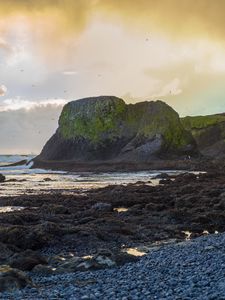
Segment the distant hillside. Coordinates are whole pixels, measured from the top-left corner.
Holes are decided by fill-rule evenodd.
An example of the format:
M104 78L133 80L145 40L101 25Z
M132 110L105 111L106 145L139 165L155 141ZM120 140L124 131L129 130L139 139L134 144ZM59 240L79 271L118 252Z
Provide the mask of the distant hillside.
M216 159L221 158L225 158L225 114L217 114L213 115L203 116L198 116L181 118L181 121L185 129L191 132L196 142L201 153L205 156Z

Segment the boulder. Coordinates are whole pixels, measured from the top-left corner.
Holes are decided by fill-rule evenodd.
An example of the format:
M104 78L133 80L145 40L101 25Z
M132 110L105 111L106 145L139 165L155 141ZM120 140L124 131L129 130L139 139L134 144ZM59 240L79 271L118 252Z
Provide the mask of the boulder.
M6 179L4 175L0 174L0 183L4 182Z
M15 247L4 244L0 242L0 265L5 263L8 262L8 259L13 256L15 252L17 249Z
M51 266L39 264L40 265L36 265L32 270L32 272L38 274L46 276L47 275L53 275L55 272L56 268L51 267Z
M45 258L37 252L31 250L27 250L22 252L14 254L10 259L9 262L8 262L11 267L24 271L30 271L37 265L43 264L41 265L47 264L47 262Z
M109 203L105 203L99 202L95 204L90 208L93 210L105 212L109 212L113 211L112 205Z
M14 269L6 265L1 265L0 268L0 292L14 292L15 290L22 289L29 285L32 286L33 286L33 284L30 278L23 272L16 269Z

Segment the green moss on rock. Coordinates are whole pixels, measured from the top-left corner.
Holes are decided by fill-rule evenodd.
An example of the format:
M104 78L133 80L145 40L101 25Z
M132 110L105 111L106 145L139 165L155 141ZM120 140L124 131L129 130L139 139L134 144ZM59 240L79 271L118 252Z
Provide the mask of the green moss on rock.
M210 157L215 159L220 158L224 158L225 154L225 114L216 114L214 115L202 116L186 117L181 119L183 126L188 130L190 130L195 140L199 150L205 156Z
M133 105L126 105L123 100L115 97L99 97L95 98L89 98L68 103L64 108L59 121L59 127L60 133L64 139L74 139L80 137L87 139L96 145L107 140L113 141L127 135L131 136L136 135L142 136L146 138L152 138L158 134L162 135L166 147L178 148L182 147L191 142L191 136L185 132L180 122L178 114L166 104L162 101L150 102L144 102Z
M84 103L82 100L69 103L65 106L59 120L59 126L60 132L63 138L68 139L72 139L78 137L82 137L88 139L94 143L100 142L104 137L114 140L115 136L120 135L118 123L122 117L125 111L126 106L124 100L114 97L99 97L97 98L88 98Z
M189 153L195 153L196 147L195 143L191 134L184 129L177 113L169 106L161 101L144 102L127 105L122 99L111 96L100 96L102 97L89 98L73 101L65 105L59 120L59 127L56 133L48 142L45 146L40 156L42 159L53 160L72 160L81 162L92 161L110 160L134 162L140 161L145 162L158 156L169 155L183 155Z
M215 125L221 122L225 122L225 114L214 114L216 115L198 116L192 116L194 117L189 116L182 118L181 119L182 124L186 130L190 130L207 128L207 127Z

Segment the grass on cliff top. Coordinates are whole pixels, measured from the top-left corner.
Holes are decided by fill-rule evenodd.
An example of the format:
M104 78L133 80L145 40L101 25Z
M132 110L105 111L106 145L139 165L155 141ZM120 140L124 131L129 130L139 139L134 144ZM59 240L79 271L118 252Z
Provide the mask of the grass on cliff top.
M182 118L181 119L182 124L186 130L198 129L205 128L209 126L212 126L222 122L225 122L225 114L215 114L217 115L199 116L195 116L191 117L189 116Z

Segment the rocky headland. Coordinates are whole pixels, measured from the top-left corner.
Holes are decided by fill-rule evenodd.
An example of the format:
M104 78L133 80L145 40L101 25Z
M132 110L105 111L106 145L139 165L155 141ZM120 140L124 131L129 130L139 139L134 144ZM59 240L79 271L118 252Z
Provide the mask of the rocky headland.
M190 156L194 158L199 157L199 152L195 141L190 131L186 130L182 124L178 114L169 106L161 101L142 102L128 105L121 99L111 96L100 96L102 97L89 98L73 101L65 105L59 120L59 126L56 132L50 139L44 147L41 153L34 161L34 167L46 167L79 170L93 170L100 166L104 170L125 169L142 169L149 165L153 164L157 161L169 161L183 159Z
M156 169L208 170L213 168L220 169L224 168L225 144L224 140L225 132L225 114L206 116L200 116L180 118L178 114L169 106L160 100L127 105L122 99L112 96L101 96L73 101L65 105L61 114L57 131L46 144L40 154L34 160L34 167L73 171L130 171Z
M225 114L214 114L216 115L201 116L189 117L181 118L181 122L184 127L187 131L191 132L195 140L199 150L201 154L205 157L212 159L219 159L223 160L225 157Z
M0 290L2 299L10 299L12 293L18 299L103 299L151 299L155 297L161 299L218 299L224 294L223 276L218 275L218 270L224 272L224 255L223 234L206 238L201 236L225 232L225 209L224 137L225 119L224 114L201 117L190 117L182 118L170 107L161 101L139 103L128 106L122 99L114 97L97 97L70 102L64 108L60 117L58 129L44 147L40 155L35 158L33 167L37 167L73 171L96 171L167 169L206 170L206 173L185 173L171 176L165 173L158 176L159 184L155 185L150 181L154 179L150 177L148 182L140 182L124 185L111 185L104 188L84 191L72 189L70 193L50 191L46 194L30 194L12 197L1 197L1 206L20 208L0 214ZM1 185L7 183L7 178L0 176ZM197 242L182 242L198 237ZM147 255L139 260L134 254ZM119 281L119 290L114 288Z

